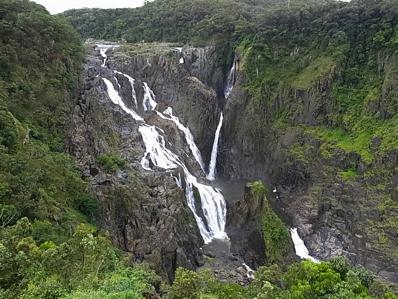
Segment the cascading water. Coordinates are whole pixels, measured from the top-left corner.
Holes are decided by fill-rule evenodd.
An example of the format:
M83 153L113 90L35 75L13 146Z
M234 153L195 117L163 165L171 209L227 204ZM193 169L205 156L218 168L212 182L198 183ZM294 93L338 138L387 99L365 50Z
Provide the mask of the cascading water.
M309 252L303 241L300 237L298 233L297 228L291 228L290 231L292 240L294 244L296 255L300 257L302 259L308 259L314 262L318 263L319 261L315 258L309 255Z
M102 78L107 87L107 89L108 95L112 102L117 105L121 107L126 113L132 116L135 120L139 121L143 121L145 120L134 111L128 108L124 103L119 94L114 87L112 83L112 82L105 78Z
M227 237L224 231L225 227L226 211L226 207L224 199L220 191L210 186L199 183L196 177L191 174L185 164L180 160L178 156L166 147L166 143L164 137L159 134L160 129L149 125L143 125L139 127L139 131L142 135L146 150L145 154L141 161L142 168L149 170L151 163L156 166L165 169L174 169L180 167L184 173L186 186L185 191L188 204L194 215L200 231L205 243L209 242L214 238L218 238L222 239ZM194 188L197 188L201 201L203 214L207 223L207 227L202 219L198 215L195 206Z
M123 76L129 80L131 86L132 92L132 98L134 102L135 107L138 108L138 106L136 94L134 86L135 84L135 80L130 76L126 74L117 71L113 71L117 74L119 74Z
M117 47L117 45L101 44L97 44L96 46L98 50L99 48L100 54L103 58L103 62L101 66L104 67L106 66L107 58L108 58L106 53L109 49Z
M227 80L227 83L224 89L224 96L227 100L232 91L235 83L236 71L236 62L234 61L232 66L229 72Z
M209 172L206 179L213 180L215 179L216 167L217 158L218 152L218 146L221 128L223 123L223 113L221 113L219 123L217 127L214 140L211 154L211 158L209 166Z
M160 117L164 119L173 121L176 124L177 128L181 130L184 134L187 142L193 155L203 171L204 171L204 164L200 151L196 145L192 134L189 128L185 127L176 116L173 115L173 111L171 107L168 107L163 113L157 112L157 113Z
M156 109L157 104L155 100L155 96L152 90L151 90L146 82L142 83L144 84L143 89L144 87L144 92L143 105L144 111L151 111Z
M134 111L126 106L110 80L102 78L107 87L108 96L114 104L119 105L122 109L136 120L142 122L138 130L142 136L145 147L145 153L140 163L144 169L151 171L153 166L168 170L180 168L183 171L185 183L185 193L188 205L193 213L200 231L205 243L209 243L213 238L224 239L229 239L225 233L226 211L226 204L223 196L219 190L208 185L199 182L197 178L190 172L182 160L174 153L166 147L165 132L158 127L146 124L143 118ZM168 108L164 113L156 112L161 117L173 121L184 134L186 141L199 165L203 168L203 163L201 155L195 143L192 135L189 129L182 125L178 118L174 115L172 109ZM144 98L143 102L144 110L154 110L158 104L154 101L155 95L145 82L144 85ZM195 188L200 198L204 220L199 216L195 206ZM175 178L176 184L182 189L182 183L181 176L179 173L179 179ZM128 79L128 75L118 72L116 73L126 76ZM134 79L130 77L130 83L134 82Z
M184 64L185 62L185 60L182 53L183 48L182 47L178 47L176 48L177 50L180 54L179 62L180 64Z

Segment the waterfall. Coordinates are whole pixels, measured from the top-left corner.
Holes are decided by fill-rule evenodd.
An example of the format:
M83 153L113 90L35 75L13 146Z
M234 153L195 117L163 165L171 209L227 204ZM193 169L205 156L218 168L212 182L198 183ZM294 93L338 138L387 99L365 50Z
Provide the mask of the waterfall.
M211 180L215 180L216 169L218 150L218 148L220 133L223 122L223 113L221 113L220 118L220 120L216 130L211 155L211 159L209 165L209 171L207 177L207 179ZM236 75L235 67L236 63L234 61L228 75L227 83L224 89L224 97L227 99L232 91L235 83L235 73Z
M180 167L184 172L186 187L185 192L188 205L193 213L198 225L200 231L205 243L209 243L214 238L218 238L223 239L227 238L225 232L226 206L225 201L220 191L210 186L199 183L196 177L191 174L185 164L181 161L177 155L167 148L164 137L159 134L159 131L165 133L159 128L145 124L139 127L139 131L142 135L146 150L145 154L141 161L143 168L148 170L148 167L151 163L156 166L165 169L174 169ZM198 190L201 201L203 214L207 223L207 227L202 219L198 216L195 205L194 188Z
M100 52L100 54L103 58L103 62L101 66L104 67L106 66L107 58L108 58L106 53L109 49L117 47L117 45L101 44L97 44L96 47Z
M181 123L177 117L173 115L173 111L171 107L168 107L163 113L157 112L157 113L160 117L164 119L173 121L176 124L177 128L183 132L185 136L186 141L188 144L193 155L203 171L204 173L204 164L200 151L196 145L192 134L190 130Z
M229 72L227 79L227 83L224 89L224 96L227 100L232 91L235 83L236 71L236 65L235 60Z
M291 228L290 231L292 240L294 244L296 255L300 257L302 259L308 259L314 262L318 263L319 261L315 258L309 255L309 252L303 241L300 237L298 233L297 228Z
M221 191L213 187L199 182L197 177L191 174L184 162L171 150L166 146L165 131L160 128L145 123L144 119L133 110L126 107L122 99L110 80L102 78L107 88L107 92L110 99L113 103L119 106L129 115L141 123L138 130L142 137L145 148L145 153L141 160L141 166L148 171L152 171L153 166L167 170L178 169L182 170L185 183L185 194L188 205L193 213L202 237L205 243L209 243L213 238L224 239L229 239L225 232L226 212L226 204ZM174 114L172 109L168 108L162 113L157 111L157 115L163 119L167 119L174 122L178 129L182 131L193 155L197 162L203 167L203 161L199 150L189 129L183 125ZM158 104L154 101L155 95L146 83L144 83L144 93L143 105L145 110L154 110ZM204 220L200 217L195 206L196 199L194 194L199 194ZM179 178L174 178L178 187L183 188L181 174L179 174ZM131 77L130 83L135 80ZM122 75L127 75L117 72ZM193 190L199 191L197 193Z
M177 47L176 49L180 54L179 62L180 64L184 64L185 62L185 60L182 53L183 48L181 47Z
M223 123L223 113L221 113L219 123L217 127L214 140L211 154L211 158L209 166L209 172L206 179L213 180L215 179L216 166L218 151L218 146L221 128Z
M151 90L146 82L142 83L144 84L143 89L144 87L144 92L143 105L144 111L146 111L150 110L151 111L155 109L157 105L156 101L155 100L155 96L152 90Z
M134 111L128 108L124 103L119 94L114 87L112 83L112 82L105 78L102 78L107 87L107 89L108 95L112 102L117 105L121 107L126 113L132 116L135 120L140 121L144 121L142 117L141 117Z
M117 71L113 71L117 74L119 74L123 76L129 80L131 86L132 92L132 98L134 102L135 107L138 108L138 105L137 101L136 94L134 86L135 84L135 80L130 76L126 74Z
M245 267L246 271L247 278L254 280L255 278L254 274L255 272L254 270L249 267L246 263L241 264Z

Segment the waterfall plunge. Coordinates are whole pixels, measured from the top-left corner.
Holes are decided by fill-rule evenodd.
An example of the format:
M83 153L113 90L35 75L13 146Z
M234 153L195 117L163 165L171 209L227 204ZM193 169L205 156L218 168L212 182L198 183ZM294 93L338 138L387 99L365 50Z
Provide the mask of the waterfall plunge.
M224 96L227 100L229 96L233 89L235 82L236 73L236 69L235 65L236 65L235 61L234 61L232 66L229 72L227 80L227 83L224 89Z
M208 180L214 180L215 178L216 172L216 168L218 152L218 148L220 133L222 127L223 121L223 113L221 113L220 118L220 120L216 130L211 155L211 159L209 165L209 171L207 177ZM224 89L224 96L227 100L232 91L235 83L236 70L235 67L236 64L234 60L232 67L229 72L227 80L227 83Z
M297 228L291 228L290 231L292 240L294 244L296 255L300 257L302 259L308 259L314 262L318 263L319 261L315 258L309 255L309 252L303 241L300 237L298 233Z
M206 179L213 180L215 179L216 167L217 158L218 152L218 146L221 128L222 128L223 120L223 113L221 113L219 123L216 130L215 137L213 144L211 155L211 158L209 166L209 172Z

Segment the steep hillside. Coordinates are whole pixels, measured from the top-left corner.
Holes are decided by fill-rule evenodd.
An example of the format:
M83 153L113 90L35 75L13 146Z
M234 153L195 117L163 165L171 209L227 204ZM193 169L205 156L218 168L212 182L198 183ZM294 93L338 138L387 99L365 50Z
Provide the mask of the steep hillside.
M77 168L74 160L64 149L69 124L83 56L83 49L77 33L61 18L52 17L41 7L28 1L0 1L0 199L0 298L61 298L80 288L86 289L89 294L93 288L102 299L107 295L122 296L127 294L126 289L120 288L120 284L127 282L129 296L140 296L144 293L153 293L158 280L151 270L142 268L127 268L118 250L113 247L107 237L94 226L98 219L98 204L94 196L88 192L88 185ZM79 298L78 293L68 298Z

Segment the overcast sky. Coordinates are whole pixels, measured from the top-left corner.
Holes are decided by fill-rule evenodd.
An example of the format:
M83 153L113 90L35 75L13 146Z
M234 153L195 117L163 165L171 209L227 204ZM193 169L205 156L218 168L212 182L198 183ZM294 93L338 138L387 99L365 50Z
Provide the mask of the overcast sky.
M92 7L99 8L116 8L135 7L143 5L144 0L32 0L46 7L49 12L53 14L62 12L69 9L76 8L82 8L87 7L94 8Z

